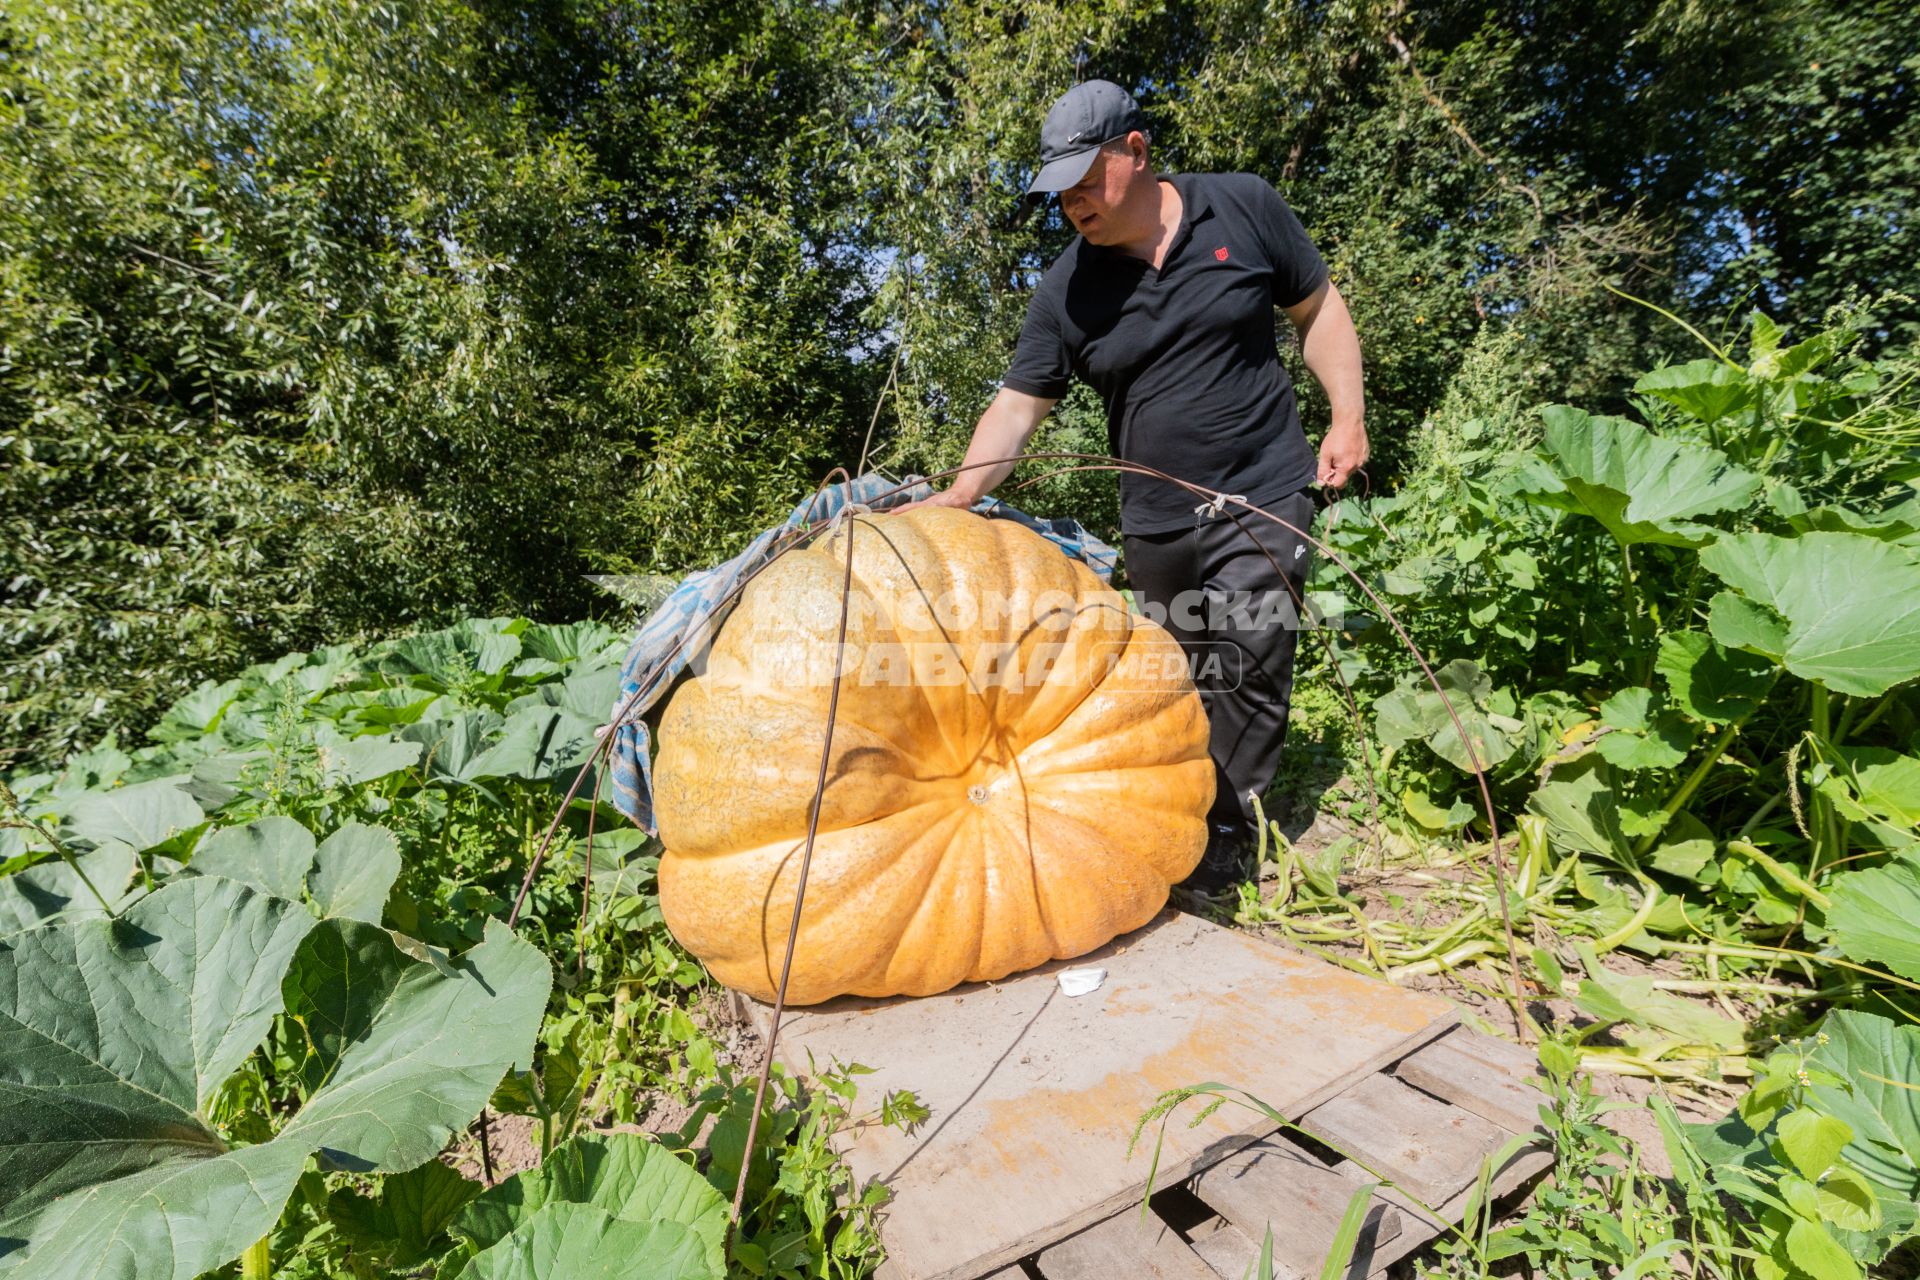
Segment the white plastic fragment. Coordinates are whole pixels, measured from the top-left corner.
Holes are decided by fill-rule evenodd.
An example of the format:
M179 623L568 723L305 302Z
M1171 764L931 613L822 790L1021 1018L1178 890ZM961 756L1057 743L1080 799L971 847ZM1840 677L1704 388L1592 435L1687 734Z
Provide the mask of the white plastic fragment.
M1104 983L1108 972L1103 968L1081 968L1062 970L1056 976L1060 988L1069 998L1088 994L1096 990Z

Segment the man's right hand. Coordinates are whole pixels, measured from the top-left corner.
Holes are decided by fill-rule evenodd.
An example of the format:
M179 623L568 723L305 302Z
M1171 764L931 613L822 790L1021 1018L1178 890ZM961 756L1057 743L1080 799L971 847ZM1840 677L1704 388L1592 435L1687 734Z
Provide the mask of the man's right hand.
M970 509L978 499L963 492L956 485L944 490L936 492L929 497L888 509L888 514L897 514L918 508L935 507L952 507L964 510Z

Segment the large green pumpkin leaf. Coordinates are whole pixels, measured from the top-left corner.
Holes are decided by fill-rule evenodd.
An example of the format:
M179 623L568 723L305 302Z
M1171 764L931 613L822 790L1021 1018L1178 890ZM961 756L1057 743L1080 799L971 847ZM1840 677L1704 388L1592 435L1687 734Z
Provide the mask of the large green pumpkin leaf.
M360 665L362 657L353 644L340 644L322 647L300 657L301 663L290 670L289 675L296 686L309 695L320 695L330 690Z
M217 811L230 803L246 790L250 775L256 779L270 767L271 753L265 750L225 751L198 758L193 764L188 778L180 785L193 799L209 812Z
M1648 855L1647 862L1655 869L1690 880L1698 880L1716 858L1717 843L1709 829L1689 812L1681 811L1665 826L1663 835Z
M547 681L513 700L506 709L510 716L525 707L551 707L567 711L596 725L606 723L620 697L620 671L616 666L573 672L562 681Z
M212 1095L259 1043L282 1004L281 980L300 942L316 922L300 907L220 878L193 877L162 887L115 920L101 918L31 930L0 946L0 1234L32 1237L36 1244L21 1274L61 1274L51 1263L41 1266L42 1227L26 1230L30 1216L54 1204L54 1218L87 1228L104 1224L109 1206L128 1232L87 1245L103 1262L99 1275L164 1274L135 1268L177 1255L173 1274L190 1277L235 1255L269 1226L305 1159L294 1160L291 1172L258 1155L231 1162L231 1167L195 1176L191 1170L223 1158L224 1146L203 1117ZM169 1224L180 1203L218 1205L222 1218L175 1229ZM52 1258L91 1256L49 1244Z
M1619 691L1604 701L1599 709L1602 722L1615 731L1602 737L1598 744L1599 754L1614 766L1631 771L1672 768L1684 760L1693 746L1694 730L1678 713L1667 709L1656 712L1653 691L1642 685Z
M1815 1083L1810 1092L1818 1109L1851 1125L1854 1137L1843 1153L1847 1161L1873 1183L1885 1219L1882 1229L1890 1244L1912 1234L1920 1195L1920 1087L1920 1027L1902 1025L1871 1013L1843 1010L1828 1015L1810 1061L1847 1081L1845 1088Z
M1843 693L1873 697L1920 675L1920 563L1902 549L1860 534L1816 533L1790 539L1756 533L1724 537L1701 553L1701 564L1741 594L1748 606L1758 606L1784 622L1784 633L1753 632L1747 621L1723 626L1723 594L1712 602L1711 626L1716 640L1778 657L1791 672Z
M282 816L269 816L235 827L225 828L211 833L196 850L191 861L192 869L199 874L218 876L246 884L268 894L297 902L303 898L306 878L313 865L316 843L308 829L293 819Z
M96 896L87 886L88 880L107 902L116 906L127 894L139 861L131 847L116 842L75 858L85 880L65 860L55 857L0 879L0 937L38 926L56 918L75 918L106 915Z
M275 1141L299 1141L346 1169L391 1171L408 1169L440 1151L453 1131L472 1121L509 1067L531 1063L533 1038L551 986L551 968L540 952L496 922L489 922L484 940L448 967L407 956L386 930L355 921L336 920L313 933L286 982L286 1011L306 1029L312 1050L302 1072L311 1094Z
M523 651L536 657L564 665L597 655L615 645L625 646L627 637L605 623L590 620L563 624L533 624L520 635Z
M1642 376L1636 383L1634 390L1656 396L1708 424L1753 403L1757 390L1746 372L1714 359L1700 359L1680 365L1654 370Z
M555 1149L540 1166L517 1175L484 1192L460 1216L453 1229L478 1249L487 1249L522 1226L545 1205L571 1202L590 1205L614 1216L631 1221L671 1220L689 1228L704 1243L706 1260L716 1273L724 1271L724 1239L728 1216L727 1202L694 1169L655 1142L636 1134L581 1135Z
M594 732L602 721L584 718L566 710L527 705L509 716L498 741L479 755L463 773L467 779L514 776L537 781L569 769L576 769L592 755L599 741Z
M313 867L307 878L307 888L315 909L325 916L355 919L378 925L390 890L402 867L397 840L386 829L350 822L333 833L315 850Z
M377 924L389 892L401 866L397 844L389 831L357 823L346 824L320 844L304 826L287 817L271 816L212 833L194 854L191 871L235 880L278 897L294 900L310 899L318 914L357 919Z
M1693 744L1692 729L1674 713L1668 712L1644 733L1621 732L1605 736L1598 744L1599 754L1611 764L1628 771L1662 770L1674 768L1685 760Z
M1643 732L1651 727L1655 700L1652 690L1642 686L1634 686L1616 692L1602 702L1598 709L1602 723L1618 731Z
M1756 710L1773 683L1775 667L1744 652L1724 648L1703 632L1685 631L1665 633L1660 639L1656 668L1666 679L1675 704L1692 716L1715 724L1743 718Z
M1760 488L1760 477L1735 465L1722 453L1706 447L1663 438L1628 420L1590 415L1565 405L1543 407L1544 443L1554 483L1533 485L1522 493L1529 501L1591 515L1623 545L1653 542L1681 546L1699 546L1714 537L1714 529L1696 522L1700 517L1744 508Z
M326 785L350 787L414 766L420 759L424 750L419 743L396 739L384 734L347 737L323 722L315 727L315 742L319 749L322 777Z
M176 880L140 902L119 921L97 920L33 930L0 947L0 1234L26 1243L15 1255L17 1276L189 1279L232 1259L271 1227L310 1156L319 1151L344 1168L397 1173L429 1159L480 1107L510 1065L528 1058L551 978L538 951L496 925L482 943L455 961L413 959L385 932L356 921L316 921L304 908L223 878L200 875ZM284 1006L310 1034L307 1103L272 1141L229 1151L205 1120L207 1101L264 1035L273 1014Z
M471 1259L456 1275L455 1280L618 1280L644 1275L649 1280L718 1280L724 1273L709 1266L703 1241L683 1224L665 1220L638 1222L619 1218L591 1205L557 1201L540 1209L519 1229Z
M203 736L215 730L226 711L235 700L240 683L237 679L223 682L207 681L173 704L148 731L149 738L156 742L167 743L180 742Z
M1867 512L1848 506L1826 505L1808 509L1803 498L1792 485L1780 484L1771 489L1768 495L1769 505L1787 520L1789 527L1797 533L1824 532L1855 532L1911 547L1920 541L1920 496L1911 497L1875 512Z
M1709 608L1709 632L1714 640L1730 649L1764 656L1778 663L1784 662L1788 641L1788 625L1785 619L1771 609L1731 591L1721 591L1712 597Z
M481 1184L468 1179L440 1160L429 1160L408 1171L383 1178L373 1197L344 1189L334 1191L327 1200L327 1218L342 1235L360 1249L387 1256L394 1265L409 1266L423 1261L446 1248L445 1231L456 1215L482 1190Z
M66 817L66 828L75 837L100 847L117 841L139 851L156 847L180 832L190 830L206 820L200 806L172 779L160 779L98 791L89 791L75 797Z
M446 695L402 685L345 695L353 699L351 710L337 717L342 723L357 722L364 725L391 728L414 723L426 717L433 705L445 699Z
M504 618L489 619L465 619L451 628L397 640L378 664L380 670L392 674L425 676L445 688L467 674L495 675L521 652L519 633L527 624L523 621Z
M1514 754L1521 722L1491 712L1492 686L1490 678L1470 659L1455 659L1435 672L1438 690L1420 673L1409 675L1395 688L1375 701L1376 729L1383 743L1394 747L1417 739L1461 771L1472 772L1476 756L1481 768L1491 768ZM1471 756L1460 735L1463 728L1472 747Z
M469 782L482 776L479 765L487 750L487 744L503 724L502 716L490 711L474 711L442 719L423 720L403 727L395 736L400 739L421 744L424 748L423 767L429 778Z
M1553 777L1530 797L1527 809L1546 820L1548 838L1555 847L1572 852L1590 854L1617 864L1631 866L1630 845L1620 825L1619 802L1613 788L1609 766L1590 757L1554 771Z
M91 1280L191 1280L232 1260L273 1227L306 1164L308 1153L291 1146L271 1142L224 1152L215 1145L195 1154L183 1148L148 1168L74 1190L29 1219L0 1218L0 1239L24 1243L22 1250L0 1262L15 1264L5 1274L12 1280L66 1280L83 1275Z
M1880 964L1905 977L1920 980L1920 866L1907 861L1897 861L1880 867L1844 873L1834 880L1829 891L1831 901L1825 920L1840 951L1855 961Z

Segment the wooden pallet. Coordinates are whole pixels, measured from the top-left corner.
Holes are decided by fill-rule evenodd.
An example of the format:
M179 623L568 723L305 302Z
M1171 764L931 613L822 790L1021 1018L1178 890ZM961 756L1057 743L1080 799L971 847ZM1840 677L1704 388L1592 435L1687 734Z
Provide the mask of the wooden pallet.
M1126 1276L1241 1280L1272 1225L1278 1276L1315 1276L1366 1165L1396 1183L1376 1195L1349 1276L1362 1280L1423 1245L1458 1216L1485 1160L1534 1127L1542 1094L1525 1082L1536 1066L1530 1053L1458 1027L1452 1006L1174 911L1089 957L919 1000L844 1000L788 1013L777 1052L790 1069L858 1061L875 1072L860 1078L862 1105L873 1108L889 1089L911 1088L934 1115L911 1134L871 1124L842 1135L839 1145L859 1184L880 1180L894 1192L880 1227L889 1255L881 1280L968 1280L1036 1276L1057 1280ZM1155 1187L1174 1188L1140 1218L1153 1132L1129 1155L1134 1124L1162 1090L1211 1080L1246 1089L1319 1139L1298 1139L1255 1111L1229 1105L1191 1128L1192 1102L1167 1125ZM1551 1163L1537 1145L1512 1157L1494 1179L1495 1195L1513 1192ZM1063 997L1058 970L1105 967L1108 979L1092 996ZM765 1028L766 1007L741 999L742 1012Z
M1346 1273L1349 1280L1377 1277L1459 1221L1486 1158L1496 1157L1517 1134L1535 1134L1541 1093L1524 1081L1538 1068L1532 1055L1505 1042L1457 1028L1380 1073L1368 1076L1299 1120L1314 1136L1338 1145L1396 1184L1375 1193ZM1252 1273L1269 1227L1274 1241L1274 1274L1284 1280L1318 1277L1355 1190L1378 1181L1353 1161L1284 1130L1202 1171L1184 1186L1185 1196L1156 1196L1144 1218L1137 1212L1118 1215L996 1273L991 1280L1038 1276L1046 1280L1085 1280L1126 1275L1161 1280L1241 1280ZM1491 1197L1498 1200L1526 1187L1553 1163L1542 1142L1516 1150L1491 1178Z

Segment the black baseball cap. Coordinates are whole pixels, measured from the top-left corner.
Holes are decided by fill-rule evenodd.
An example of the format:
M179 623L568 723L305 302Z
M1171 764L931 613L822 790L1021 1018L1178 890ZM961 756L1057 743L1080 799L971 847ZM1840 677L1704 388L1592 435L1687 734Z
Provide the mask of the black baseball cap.
M1075 186L1086 176L1101 145L1147 126L1137 102L1123 89L1108 80L1094 80L1078 84L1061 96L1050 109L1041 128L1041 168L1028 189L1028 194L1056 192Z

